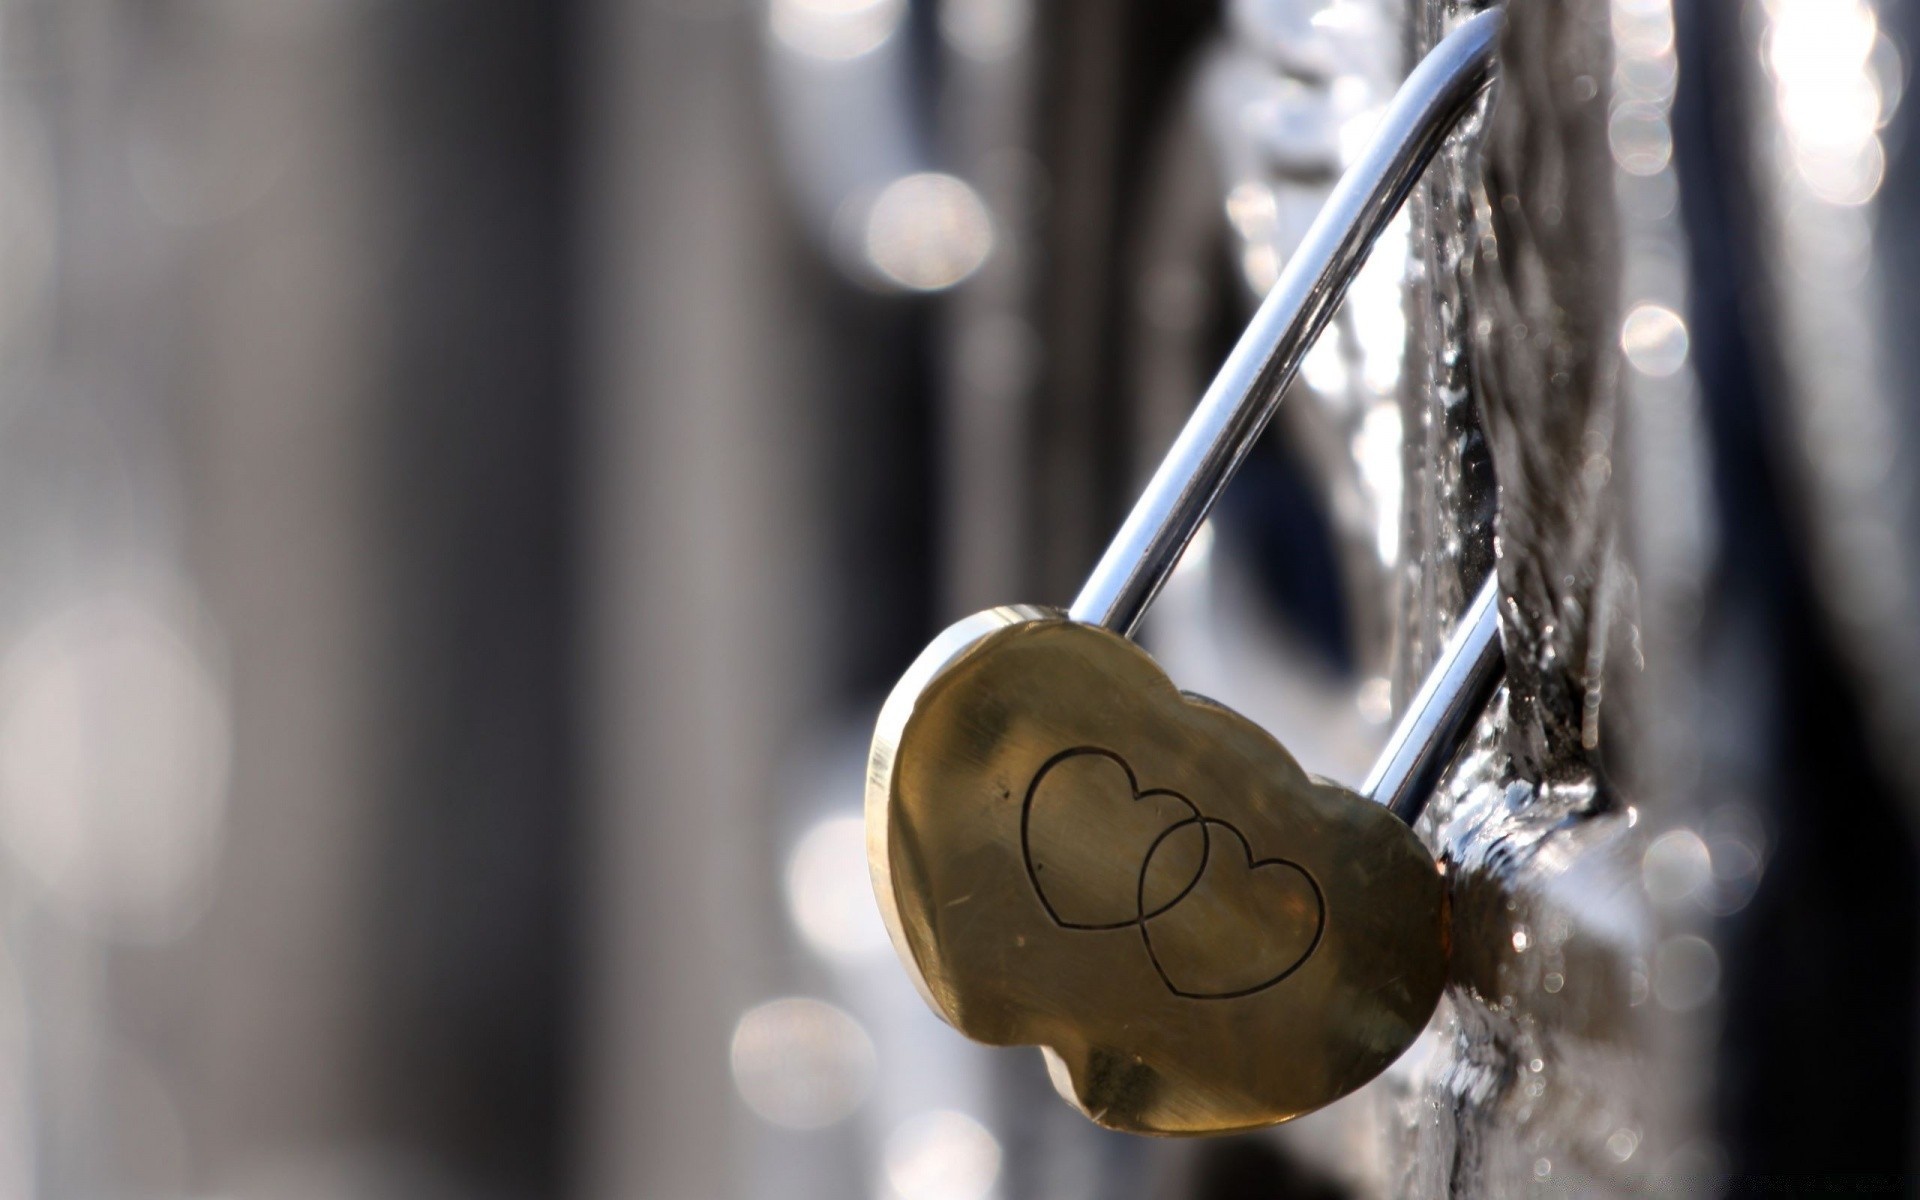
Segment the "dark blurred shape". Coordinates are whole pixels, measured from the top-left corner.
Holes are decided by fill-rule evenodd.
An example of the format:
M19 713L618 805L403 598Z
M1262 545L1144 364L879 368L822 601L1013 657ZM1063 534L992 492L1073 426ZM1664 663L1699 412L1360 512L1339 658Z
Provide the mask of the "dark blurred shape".
M496 1195L546 1196L565 1192L570 1152L578 910L579 535L577 243L579 157L575 5L441 0L396 6L368 27L373 104L383 113L380 239L393 251L379 262L380 348L368 471L377 541L369 570L386 599L376 620L377 688L387 718L369 879L371 968L361 1009L370 1069L364 1110L374 1138L417 1147Z
M1190 1195L1193 1200L1345 1200L1349 1193L1332 1182L1319 1177L1269 1145L1259 1141L1241 1138L1206 1147L1197 1155Z

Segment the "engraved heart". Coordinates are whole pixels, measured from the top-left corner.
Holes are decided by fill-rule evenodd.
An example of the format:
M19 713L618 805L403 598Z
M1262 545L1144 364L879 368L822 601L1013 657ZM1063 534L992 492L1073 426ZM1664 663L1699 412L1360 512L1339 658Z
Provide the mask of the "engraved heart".
M1059 1091L1101 1125L1146 1133L1212 1133L1270 1125L1322 1106L1375 1077L1416 1038L1433 1011L1447 973L1445 880L1418 838L1387 810L1346 789L1307 775L1287 751L1250 721L1212 702L1182 693L1135 643L1042 608L1002 608L963 621L941 634L902 679L882 711L868 767L868 855L881 908L894 943L930 1006L964 1034L989 1044L1041 1046Z
M1171 837L1177 828L1195 823L1201 815L1190 800L1168 789L1142 789L1122 756L1103 748L1079 747L1060 752L1040 768L1028 790L1022 817L1022 849L1035 892L1050 916L1062 927L1089 931L1126 928L1146 915L1161 913L1196 883L1204 860L1205 836Z
M1256 860L1244 834L1226 821L1203 817L1201 826L1207 838L1200 873L1178 902L1141 915L1141 933L1148 952L1168 987L1179 995L1199 999L1226 999L1249 995L1275 985L1301 966L1317 947L1325 926L1326 908L1317 883L1300 864L1280 857ZM1170 830L1147 856L1148 872L1167 847L1177 847L1176 830Z

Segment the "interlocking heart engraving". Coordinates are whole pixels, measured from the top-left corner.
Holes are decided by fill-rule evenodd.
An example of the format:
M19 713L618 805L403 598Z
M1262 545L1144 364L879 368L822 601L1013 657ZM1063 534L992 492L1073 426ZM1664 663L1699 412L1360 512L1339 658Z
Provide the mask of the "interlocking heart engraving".
M1299 863L1283 858L1256 859L1246 835L1230 822L1205 815L1190 799L1169 788L1142 789L1123 756L1102 747L1074 747L1046 761L1029 787L1022 815L1022 848L1028 875L1045 911L1061 928L1093 931L1138 928L1147 954L1170 992L1188 998L1236 998L1273 986L1302 964L1317 946L1325 925L1325 901L1318 883ZM1222 938L1214 923L1221 912L1247 917L1292 936L1264 939L1265 955L1245 956L1237 938ZM1087 829L1107 829L1106 844L1085 838Z
M1090 1117L1113 1128L1156 1133L1218 1132L1272 1124L1320 1106L1375 1076L1421 1032L1446 977L1445 884L1434 861L1407 827L1379 805L1308 774L1266 732L1222 706L1179 692L1151 658L1130 640L1043 609L1010 607L967 619L943 634L908 672L883 710L870 762L867 795L870 865L887 924L923 995L957 1029L985 1043L1042 1046L1057 1087Z

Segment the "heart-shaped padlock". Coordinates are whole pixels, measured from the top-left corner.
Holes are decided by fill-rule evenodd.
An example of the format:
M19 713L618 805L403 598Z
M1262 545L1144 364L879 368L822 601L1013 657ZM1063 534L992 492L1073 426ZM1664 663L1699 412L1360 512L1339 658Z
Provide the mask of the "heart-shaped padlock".
M1499 675L1500 660L1491 581L1400 727L1364 795L1308 775L1275 739L1228 708L1183 692L1127 636L1261 428L1367 252L1443 138L1486 83L1501 18L1493 11L1465 21L1419 65L1389 109L1371 146L1342 180L1071 610L1003 607L965 619L939 635L898 684L882 711L870 761L866 796L870 866L891 938L928 1003L958 1030L985 1043L1041 1046L1058 1090L1102 1126L1140 1132L1196 1135L1265 1126L1313 1110L1361 1086L1401 1054L1429 1020L1445 981L1448 958L1447 893L1441 872L1407 824Z

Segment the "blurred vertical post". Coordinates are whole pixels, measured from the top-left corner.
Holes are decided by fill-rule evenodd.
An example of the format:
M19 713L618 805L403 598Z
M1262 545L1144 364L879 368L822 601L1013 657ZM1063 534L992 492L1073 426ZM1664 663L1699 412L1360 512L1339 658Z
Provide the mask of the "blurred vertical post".
M674 1200L729 1194L739 1186L728 1041L738 1014L779 978L769 914L776 913L772 819L783 785L776 768L818 667L810 637L815 521L803 486L812 442L800 371L783 368L806 324L782 295L780 198L763 151L758 6L724 3L635 4L602 0L589 16L587 222L589 414L586 418L591 697L590 954L587 1001L583 1195Z

